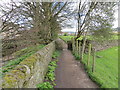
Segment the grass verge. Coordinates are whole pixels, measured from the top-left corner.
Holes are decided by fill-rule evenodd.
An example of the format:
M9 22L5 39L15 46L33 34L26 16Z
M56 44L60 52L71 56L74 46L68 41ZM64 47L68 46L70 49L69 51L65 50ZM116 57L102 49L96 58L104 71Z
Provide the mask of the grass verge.
M93 60L92 62L93 57L91 55L90 58L90 63L88 67L87 63L88 55L86 54L84 54L84 58L83 58L82 62L85 66L85 68L87 72L91 79L97 83L99 85L100 85L101 88L118 88L118 48L120 48L120 46L118 47L114 47L104 50L96 52L96 57L95 66L95 70L96 71L92 72L92 66ZM79 59L79 56L75 55L76 59Z

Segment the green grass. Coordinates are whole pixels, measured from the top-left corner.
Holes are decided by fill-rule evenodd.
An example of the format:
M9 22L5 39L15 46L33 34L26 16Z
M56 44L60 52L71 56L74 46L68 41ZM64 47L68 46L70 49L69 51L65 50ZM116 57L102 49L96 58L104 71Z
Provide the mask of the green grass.
M90 57L91 59L90 64L91 65L87 66L87 61L88 55L86 55L85 53L84 58L82 62L86 65L85 66L87 69L87 71L89 75L93 80L99 84L101 88L118 88L118 47L112 47L114 48L110 48L102 51L96 52L96 55L101 56L101 58L97 58L96 56L96 59L95 72L92 72L91 70L92 66L91 68L92 64L92 56ZM120 46L119 47L120 49Z
M60 38L66 42L71 41L72 38L76 36L59 36ZM120 35L113 35L112 38L108 39L111 40L118 40ZM88 34L87 39L92 40L94 40L94 37L89 35ZM82 40L83 38L83 36L82 36L78 38L78 40Z
M13 69L13 68L15 68L16 65L18 65L22 61L33 54L45 46L44 45L36 45L36 46L31 46L32 47L25 48L21 50L14 53L15 56L18 58L11 60L11 61L7 62L7 64L5 66L2 67L2 69L0 69L1 72L0 72L0 77L2 77L5 73ZM2 73L1 73L2 72Z
M119 39L120 35L113 35L113 36L112 40L116 40L120 39L120 37Z
M93 37L89 35L85 37L88 39L91 40L93 39ZM78 38L78 40L82 40L83 38L83 36L82 36Z
M53 54L52 57L54 59L60 55L60 51L56 50Z
M75 36L59 36L60 38L66 42L71 41L71 39Z

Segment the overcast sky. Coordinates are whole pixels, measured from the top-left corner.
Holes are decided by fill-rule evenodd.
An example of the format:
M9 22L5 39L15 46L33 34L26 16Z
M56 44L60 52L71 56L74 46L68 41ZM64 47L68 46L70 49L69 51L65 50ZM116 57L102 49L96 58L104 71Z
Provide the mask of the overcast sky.
M118 27L118 11L117 9L114 15L115 17L115 21L113 22L114 24L113 28L114 26L114 28Z
M114 15L115 19L113 23L114 24L113 28L117 28L118 26L118 10L116 8ZM65 28L61 30L64 32L70 32L68 31L72 32L76 32L76 28Z
M115 14L114 12L115 21L112 23L114 24L113 28L117 28L118 26L118 12L117 8ZM76 30L76 28L75 28L65 28L61 30L65 32L70 31L75 32ZM10 0L0 0L0 3L5 2L10 2ZM75 27L77 26L73 20L73 24L75 24ZM13 1L17 1L19 0L15 0ZM1 15L1 11L0 13Z

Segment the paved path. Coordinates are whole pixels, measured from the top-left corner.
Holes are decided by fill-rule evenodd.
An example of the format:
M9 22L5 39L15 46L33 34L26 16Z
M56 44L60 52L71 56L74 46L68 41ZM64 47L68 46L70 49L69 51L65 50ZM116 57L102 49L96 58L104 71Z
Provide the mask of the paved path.
M95 83L90 80L82 65L82 64L75 60L73 55L72 55L71 51L67 50L67 45L65 44L64 43L62 53L59 59L58 66L56 69L55 73L56 75L56 81L55 79L56 84L55 88L98 88L98 87Z

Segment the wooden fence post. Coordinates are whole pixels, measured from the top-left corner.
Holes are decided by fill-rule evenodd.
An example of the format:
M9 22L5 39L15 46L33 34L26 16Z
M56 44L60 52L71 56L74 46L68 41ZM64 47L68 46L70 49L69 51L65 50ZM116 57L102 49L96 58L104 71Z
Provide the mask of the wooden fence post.
M91 44L89 44L88 53L88 60L87 65L89 66L90 59L91 51Z
M85 48L86 44L86 39L87 41L86 35L83 39L82 47L80 60L82 61L83 60Z
M75 51L75 46L74 37L72 40L72 50L74 54Z
M95 70L95 61L96 57L95 59L96 53L95 47L93 50L93 61L92 68L92 72L96 71Z
M81 42L79 42L79 49L78 53L81 57L80 53L81 55Z
M76 40L76 55L78 55L78 40Z

